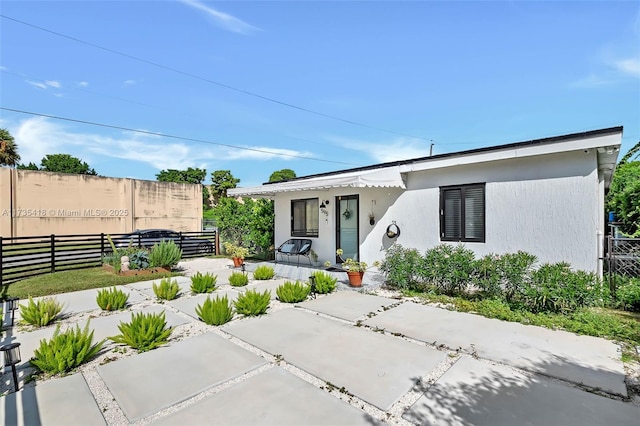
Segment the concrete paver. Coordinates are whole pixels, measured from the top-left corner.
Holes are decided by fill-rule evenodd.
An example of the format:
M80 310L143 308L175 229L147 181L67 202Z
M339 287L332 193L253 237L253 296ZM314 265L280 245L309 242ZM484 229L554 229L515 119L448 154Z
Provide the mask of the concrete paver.
M153 291L153 284L159 285L162 279L157 279L155 280L151 280L134 283L125 285L128 287L139 291L153 300L158 299ZM178 295L179 298L181 294L190 294L191 279L188 277L180 276L170 277L171 280L175 280L180 288Z
M201 425L214 423L224 425L339 425L373 425L381 423L357 409L278 367L274 367L220 392L162 419L155 423L161 425ZM237 405L242 400L242 406Z
M68 315L76 313L91 311L100 309L96 300L99 289L91 289L87 290L73 292L42 297L33 298L34 302L44 298L54 298L65 307L60 315ZM118 286L116 287L129 295L128 303L131 305L142 301L146 299L143 295L124 286ZM16 322L20 317L20 309L17 309L15 317ZM22 299L19 304L25 305L28 304L28 299Z
M640 417L640 409L631 405L596 395L547 379L537 377L529 377L504 366L498 366L464 356L433 385L428 389L403 417L412 423L427 425L519 425L524 424L534 426L562 425L566 426L601 425L631 426L637 424Z
M34 387L28 387L16 393L12 393L0 399L0 424L5 425L27 426L36 425L102 425L106 423L97 404L82 375L78 373L55 380L42 383Z
M478 356L528 370L537 372L594 388L599 388L607 392L627 396L625 377L618 346L610 341L603 339L509 322L412 303L405 303L365 321L367 325L383 328L388 331L401 333L409 337L429 343L443 344L453 349L461 348L470 353L475 352Z
M326 296L298 304L300 306L313 311L322 313L350 321L354 321L362 317L371 312L375 312L400 301L379 296L362 294L354 292L337 292Z
M147 313L157 313L165 311L165 318L169 327L174 327L188 322L188 320L160 306L152 306L142 309L138 309L109 314L90 319L89 329L94 331L94 342L119 334L118 325L122 322L130 322L132 313L142 312ZM41 339L50 339L56 328L56 324L29 332L16 333L11 336L11 341L21 342L20 346L22 362L18 366L19 368L25 365L34 354L34 351L39 347ZM80 321L76 324L81 328L84 328L86 321ZM70 327L75 327L75 325L66 325L61 327L61 332Z
M340 388L344 386L347 391L383 410L387 409L414 385L417 380L439 364L445 357L444 353L399 339L335 321L296 309L280 310L264 317L228 324L223 330L274 355L279 354L288 362Z
M189 398L211 387L237 377L266 363L264 359L242 348L215 334L209 333L180 341L169 347L154 350L97 367L97 371L130 421L135 421Z
M229 302L233 302L237 298L240 293L233 290L218 290L214 292L206 294L200 294L190 297L182 297L168 302L166 303L197 320L199 319L195 311L196 307L202 304L209 297L214 300L218 297L222 298L226 295Z
M271 300L275 300L277 297L276 289L286 281L288 281L284 279L275 279L271 280L255 281L250 281L249 285L242 287L238 287L237 290L241 291L254 290L261 293L269 291L271 296Z

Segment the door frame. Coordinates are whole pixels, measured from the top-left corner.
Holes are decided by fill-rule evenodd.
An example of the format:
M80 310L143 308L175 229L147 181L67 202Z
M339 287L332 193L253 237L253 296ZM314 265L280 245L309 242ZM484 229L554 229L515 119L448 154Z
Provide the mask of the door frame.
M358 260L360 259L360 246L359 242L360 238L360 227L359 220L360 216L359 212L360 208L359 198L359 194L353 194L349 195L343 195L335 196L334 203L335 201L335 213L336 217L335 224L335 245L336 249L339 248L340 238L340 218L341 214L340 209L340 201L345 200L355 200L356 202L355 214L356 224L356 240ZM342 263L340 257L336 255L336 264Z

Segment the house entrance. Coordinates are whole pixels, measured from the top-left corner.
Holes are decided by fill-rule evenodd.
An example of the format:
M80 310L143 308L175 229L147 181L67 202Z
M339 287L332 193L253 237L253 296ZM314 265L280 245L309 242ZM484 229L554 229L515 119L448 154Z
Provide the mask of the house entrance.
M343 252L343 259L351 258L355 260L359 259L359 195L350 195L348 196L340 196L336 197L336 248L342 248ZM337 256L336 262L341 261Z

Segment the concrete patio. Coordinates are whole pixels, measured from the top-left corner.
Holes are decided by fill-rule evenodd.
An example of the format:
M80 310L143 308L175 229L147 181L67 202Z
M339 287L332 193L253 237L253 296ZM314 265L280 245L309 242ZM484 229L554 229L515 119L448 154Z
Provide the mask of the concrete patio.
M493 424L599 424L636 425L640 408L625 400L626 390L619 348L611 341L495 320L353 291L341 291L293 306L274 300L266 316L245 319L237 316L223 327L208 327L198 320L194 310L207 296L189 294L189 278L179 279L183 293L176 300L161 304L154 300L151 281L122 286L132 294L129 312L102 313L95 304L96 289L55 296L67 306L63 328L78 323L82 328L88 319L97 339L115 335L120 321L128 321L132 312L165 311L168 323L176 329L168 345L140 355L129 349L124 355L121 346L109 342L98 358L68 377L23 384L30 369L28 361L41 339L50 337L55 327L29 331L15 327L6 331L2 342L20 341L23 361L19 369L22 390L0 397L0 423L21 425L44 424L205 424L320 424ZM266 282L250 282L249 287L272 291L286 279L304 279L312 270L282 264L277 273L280 278ZM213 262L201 270L218 274L219 289L213 294L234 298L247 288L235 289L226 283L230 267ZM12 388L11 371L6 368L1 381L4 389Z

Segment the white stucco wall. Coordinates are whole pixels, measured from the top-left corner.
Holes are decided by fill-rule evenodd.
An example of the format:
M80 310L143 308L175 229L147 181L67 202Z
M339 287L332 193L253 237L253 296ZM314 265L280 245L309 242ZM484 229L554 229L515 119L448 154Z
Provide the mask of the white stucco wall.
M391 215L398 216L397 223L404 231L398 239L402 245L423 250L440 243L439 234L439 186L486 182L486 238L484 243L464 243L479 256L490 253L503 253L523 250L536 255L541 262L567 261L575 268L595 271L598 263L598 232L601 228L600 219L599 185L595 154L593 150L587 153L580 151L529 158L497 161L437 170L411 173L408 177L407 189L390 210ZM367 256L375 256L372 244L368 244Z
M603 185L599 180L595 150L579 151L503 160L407 173L407 190L396 188L342 188L326 191L310 191L276 194L275 238L277 246L290 237L290 203L291 199L312 198L330 201L329 216L320 215L319 238L313 238L313 247L322 262L335 259L335 196L360 194L359 234L361 259L369 263L384 258L384 252L394 241L386 237L385 232L388 225L395 221L402 231L397 241L404 246L425 250L441 243L439 235L439 186L486 183L486 238L484 243L463 243L479 256L490 253L500 254L522 250L535 254L541 263L567 261L576 269L597 271L601 232L604 225L602 209ZM369 225L368 214L373 208L376 220L375 226Z

